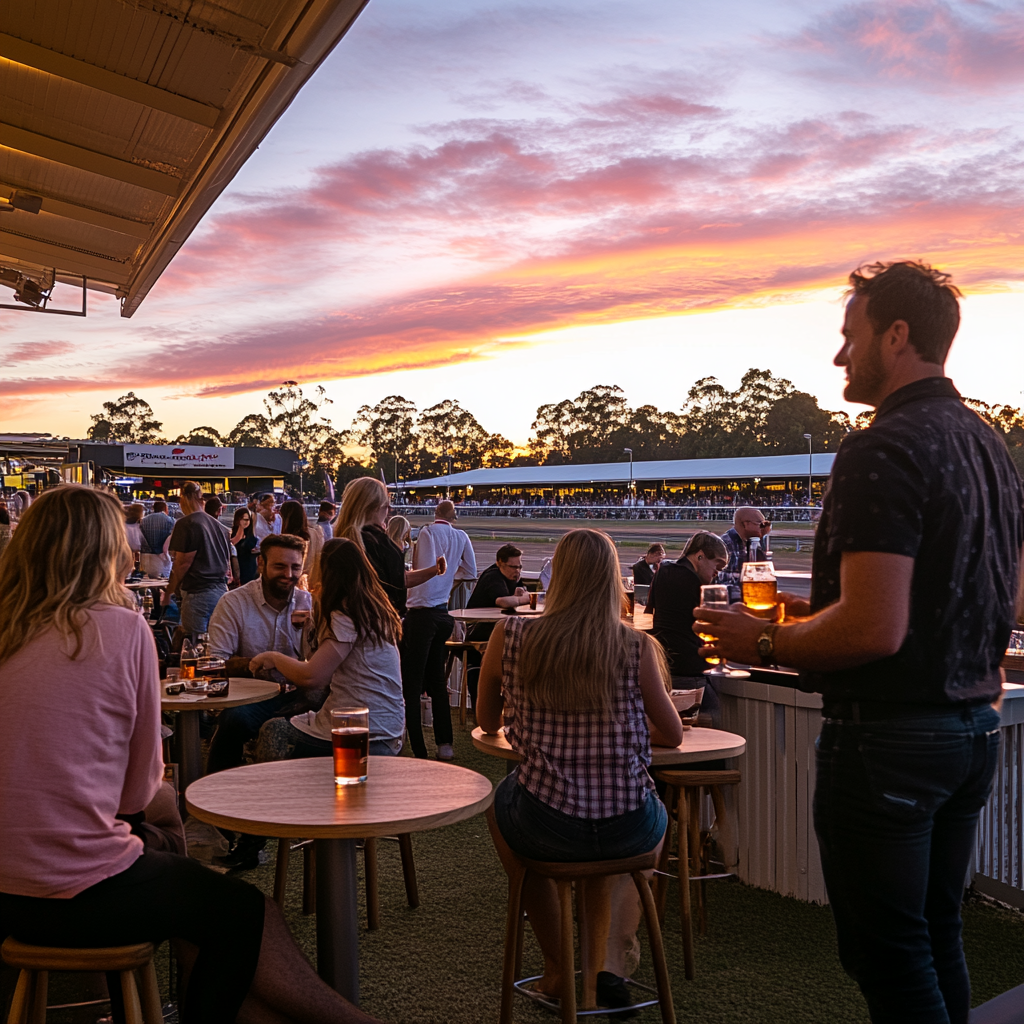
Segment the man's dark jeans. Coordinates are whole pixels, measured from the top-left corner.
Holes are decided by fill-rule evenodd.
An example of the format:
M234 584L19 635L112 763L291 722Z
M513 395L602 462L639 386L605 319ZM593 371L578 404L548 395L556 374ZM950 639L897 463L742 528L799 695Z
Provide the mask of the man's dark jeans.
M855 723L826 719L818 743L814 816L827 890L836 924L841 963L862 989L874 1024L967 1024L970 1005L970 984L962 949L960 909L980 811L989 795L999 752L999 715L984 705L935 716Z
M431 698L435 741L439 745L453 743L450 703L445 676L446 651L445 643L451 636L455 623L444 604L428 608L409 608L404 619L401 649L401 664L407 728L412 749L415 757L426 758L427 752L421 725L420 696L425 691Z
M261 702L227 709L220 714L208 755L207 773L210 774L242 765L244 761L244 745L257 736L263 724L270 719L284 715L301 713L302 707L292 708L298 695L294 692L286 692Z

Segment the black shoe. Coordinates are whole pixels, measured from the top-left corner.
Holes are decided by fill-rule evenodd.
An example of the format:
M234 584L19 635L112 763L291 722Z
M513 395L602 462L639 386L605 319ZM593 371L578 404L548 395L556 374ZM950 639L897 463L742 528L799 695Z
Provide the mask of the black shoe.
M255 869L260 865L260 854L267 842L266 837L241 834L233 846L226 855L213 858L214 863L231 871L243 871Z
M623 978L605 970L597 973L596 984L596 999L599 1007L609 1009L618 1009L628 1007L633 1007L634 1003ZM617 1013L614 1018L628 1019L638 1015L640 1010L634 1010L630 1012Z

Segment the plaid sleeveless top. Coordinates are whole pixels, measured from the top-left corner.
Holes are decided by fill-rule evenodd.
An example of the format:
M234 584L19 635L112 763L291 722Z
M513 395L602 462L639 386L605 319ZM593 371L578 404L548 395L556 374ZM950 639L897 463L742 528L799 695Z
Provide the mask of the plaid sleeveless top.
M517 781L541 802L571 817L598 819L614 817L639 808L655 786L647 771L651 761L651 746L639 683L640 639L635 640L626 663L626 670L609 709L603 712L559 711L536 706L525 698L515 670L525 634L533 622L511 616L506 622L502 664L502 680L506 739L521 758Z

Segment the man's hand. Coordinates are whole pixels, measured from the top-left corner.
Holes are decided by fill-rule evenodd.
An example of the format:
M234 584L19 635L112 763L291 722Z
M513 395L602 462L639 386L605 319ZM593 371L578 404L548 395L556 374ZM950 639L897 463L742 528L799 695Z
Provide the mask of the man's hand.
M712 635L717 638L713 645L700 647L701 656L717 654L724 658L746 664L760 664L760 657L757 648L757 641L768 622L749 613L741 603L735 603L727 610L699 607L692 610L695 620L692 628L695 633Z
M807 599L795 594L787 592L779 592L777 595L777 601L785 605L785 610L786 618L801 618L811 615L810 603Z
M441 555L437 558L436 565L436 576L442 576L445 574L447 565L445 555Z
M298 628L304 627L311 617L311 611L308 609L294 609L291 614L291 622L293 627Z
M516 588L515 595L519 600L518 605L530 604L530 598L529 593L525 587L520 586Z

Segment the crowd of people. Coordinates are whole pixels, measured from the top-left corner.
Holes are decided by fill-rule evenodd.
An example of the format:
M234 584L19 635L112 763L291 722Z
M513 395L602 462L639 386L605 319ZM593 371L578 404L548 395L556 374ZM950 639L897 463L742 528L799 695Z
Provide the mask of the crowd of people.
M757 619L742 607L700 608L700 588L717 579L735 589L743 562L766 558L772 525L757 504L735 506L730 530L694 532L675 561L656 543L631 567L635 587L646 587L651 635L629 622L618 554L607 533L581 527L563 535L546 570L544 614L501 617L471 634L484 649L468 680L478 723L489 734L503 727L520 765L497 787L490 824L498 856L511 874L522 858L561 861L609 860L659 850L668 820L649 772L653 744L676 747L684 733L669 690L705 685L705 712L716 721L720 702L704 671L710 657L799 669L802 687L822 694L824 724L818 747L814 820L842 964L861 987L874 1024L967 1024L971 991L960 936L960 904L977 825L999 756L1000 663L1014 622L1024 530L1024 489L1002 442L962 401L942 367L960 319L949 278L920 264L899 263L854 273L838 363L847 373L846 397L878 409L871 427L843 441L816 536L811 601L785 594L786 622ZM228 673L275 680L278 696L221 712L209 747L208 773L241 765L251 740L257 761L326 756L332 709L355 704L369 708L371 754L430 756L419 713L422 694L432 701L435 758L455 759L444 646L455 628L448 604L457 581L476 581L468 605L513 611L529 603L519 547L506 543L482 572L453 502L439 501L413 546L407 519L392 515L385 484L361 476L311 522L301 502L256 495L222 524L223 505L191 481L181 487L179 519L160 502L127 508L105 491L69 484L22 497L0 517L0 836L0 934L43 946L108 946L173 939L186 976L180 1018L188 1024L234 1021L368 1022L372 1019L321 982L299 951L276 904L235 875L258 863L262 837L237 835L217 874L187 857L174 797L163 783L159 660L152 630L123 585L133 567L168 575L160 603L179 612L178 639L208 637L207 652L224 659ZM597 999L602 1008L624 1008L639 909L624 880L581 885L587 946L598 954ZM545 960L535 993L548 1001L562 990L561 909L551 882L532 876L522 898Z

